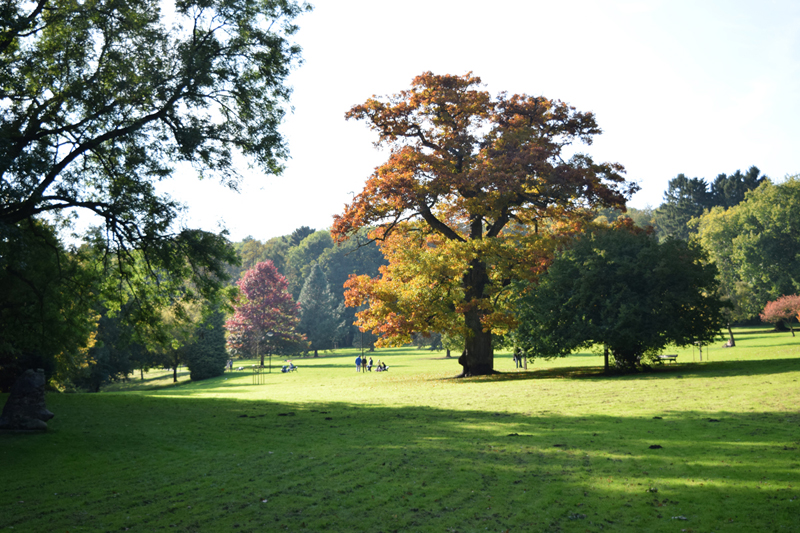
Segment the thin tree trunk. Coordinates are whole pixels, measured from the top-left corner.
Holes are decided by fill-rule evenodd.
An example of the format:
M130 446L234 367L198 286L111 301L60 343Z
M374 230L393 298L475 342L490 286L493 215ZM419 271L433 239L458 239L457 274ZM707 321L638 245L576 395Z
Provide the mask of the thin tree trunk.
M608 346L604 344L604 369L605 373L609 373L609 353Z
M727 327L729 334L729 341L728 346L731 347L735 347L735 342L734 337L730 323L729 324L728 322Z

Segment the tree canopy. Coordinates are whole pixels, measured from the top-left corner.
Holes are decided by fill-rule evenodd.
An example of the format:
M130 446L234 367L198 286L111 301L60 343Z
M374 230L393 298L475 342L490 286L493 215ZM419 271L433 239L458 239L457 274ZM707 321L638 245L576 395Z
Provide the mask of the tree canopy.
M232 160L240 153L269 173L280 173L287 150L278 129L291 90L284 83L301 50L290 40L296 29L293 19L308 6L289 0L187 0L174 3L174 11L166 15L159 0L10 0L0 10L0 238L12 233L19 224L40 216L68 218L78 212L94 214L101 226L87 240L104 250L104 278L120 277L127 290L149 288L135 297L140 303L169 277L184 282L188 272L194 290L209 298L220 288L219 279L225 276L225 263L235 258L219 237L179 226L180 200L157 192L156 183L169 177L178 165L192 165L202 176L215 177L234 189L240 179ZM147 283L130 282L142 267L146 271Z
M669 344L688 345L697 342L710 342L718 335L723 319L721 313L723 306L717 295L716 268L707 263L700 247L677 239L670 239L661 243L653 236L629 224L615 228L601 228L576 236L568 246L558 252L552 264L536 283L519 285L525 294L520 303L520 323L514 339L530 359L560 357L582 348L589 348L596 344L607 344L619 369L629 370L646 361Z
M565 160L566 148L579 140L587 144L601 132L592 113L579 112L563 102L542 97L500 94L495 97L480 89L481 81L469 73L463 76L426 74L414 78L411 89L383 99L371 98L347 112L347 118L365 120L378 135L377 145L391 148L388 160L377 168L364 188L335 220L331 233L339 241L367 226L374 226L372 237L390 246L409 248L427 242L421 251L458 264L453 274L460 284L458 291L441 291L450 303L441 306L460 316L460 326L450 320L465 336L464 376L493 373L493 303L526 261L534 265L536 244L524 244L523 235L534 235L549 219L564 220L593 207L621 207L637 187L623 179L621 164L596 162L586 154L577 153ZM385 270L379 280L352 282L352 305L368 301L389 319L398 312L389 304L395 298L389 272ZM406 339L414 331L428 331L427 319L436 314L422 309L393 322L403 324L394 337ZM433 300L419 298L421 308ZM426 263L438 263L432 256Z
M263 348L269 348L275 352L283 352L305 346L305 340L296 330L298 323L299 306L293 302L285 277L281 275L269 260L258 264L242 276L238 283L240 293L234 306L234 313L225 324L228 331L228 347L237 352L261 356L261 363L263 367Z
M10 227L0 238L0 391L7 391L18 376L28 368L44 368L49 376L56 372L62 373L81 365L85 359L85 350L90 347L98 316L94 308L97 281L88 265L86 255L78 251L71 252L66 249L52 226L36 220L28 220Z
M743 202L726 210L718 206L697 220L698 240L719 269L722 291L736 303L738 311L737 319L756 316L768 302L781 296L800 292L800 177L794 176L781 183L764 182L756 189L747 193Z
M686 240L697 231L689 222L713 207L730 208L743 201L747 192L756 188L767 179L756 166L751 166L745 174L738 170L729 176L721 172L710 184L700 178L689 178L681 174L669 181L668 188L664 196L664 201L655 212L655 223L662 238L675 237Z
M300 51L288 39L297 28L290 21L305 7L286 0L240 0L182 1L175 4L173 27L167 27L158 0L14 1L3 6L3 32L0 41L0 103L4 111L0 120L0 195L0 223L13 224L40 214L72 208L89 209L104 219L110 236L122 245L162 234L173 220L179 204L154 192L153 184L171 173L176 162L188 162L234 186L238 179L231 159L235 150L251 157L270 173L279 172L286 150L278 130L290 89L282 85Z
M305 335L315 356L319 355L317 351L333 348L336 342L345 331L343 320L343 304L338 304L330 289L327 277L319 265L314 264L311 269L302 288L298 301L300 309L300 320L298 326L298 331Z
M795 336L792 322L800 313L800 295L785 295L773 301L768 302L760 315L761 321L775 324L776 328L781 326L788 327L793 336Z

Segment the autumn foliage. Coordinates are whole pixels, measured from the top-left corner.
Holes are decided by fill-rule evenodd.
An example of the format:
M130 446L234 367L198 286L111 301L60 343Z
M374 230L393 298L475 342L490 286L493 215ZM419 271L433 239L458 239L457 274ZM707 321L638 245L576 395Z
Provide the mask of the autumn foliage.
M461 360L465 375L491 374L493 356L492 333L502 333L515 325L507 288L514 279L529 279L539 273L552 256L553 235L573 231L582 224L588 211L596 207L622 207L637 187L622 178L623 167L613 163L595 163L588 155L577 153L567 160L563 151L575 141L591 144L592 138L601 132L592 113L582 113L560 101L540 97L500 94L495 97L480 89L480 79L471 75L455 76L426 73L414 79L411 89L386 98L372 98L348 111L349 119L365 120L378 135L376 145L391 148L388 160L376 169L362 190L335 220L331 233L341 241L364 227L373 227L371 237L378 241L390 264L382 269L380 278L357 277L348 281L348 304L371 306L359 314L359 325L382 335L385 342L404 342L412 332L442 331L463 333L466 350Z
M800 295L786 295L767 303L760 317L763 322L779 325L785 322L787 323L792 334L794 337L794 331L791 322L795 316L800 320Z
M288 288L285 277L279 273L272 261L265 261L257 264L245 273L237 283L240 293L234 307L235 313L226 323L228 334L228 346L235 352L253 354L261 353L263 362L263 349L270 348L274 353L303 345L304 339L295 329L299 321L299 307L293 300Z

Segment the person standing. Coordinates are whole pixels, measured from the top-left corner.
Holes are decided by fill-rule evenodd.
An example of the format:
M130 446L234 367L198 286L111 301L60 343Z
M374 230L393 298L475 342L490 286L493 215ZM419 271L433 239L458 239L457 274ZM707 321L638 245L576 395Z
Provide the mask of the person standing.
M367 369L371 372L372 371L373 361L372 357L369 357Z
M367 360L365 356L362 356L361 365L362 363L362 372L366 372L367 366Z
M358 355L355 361L356 369L357 372L359 372L361 367L362 360L360 355Z

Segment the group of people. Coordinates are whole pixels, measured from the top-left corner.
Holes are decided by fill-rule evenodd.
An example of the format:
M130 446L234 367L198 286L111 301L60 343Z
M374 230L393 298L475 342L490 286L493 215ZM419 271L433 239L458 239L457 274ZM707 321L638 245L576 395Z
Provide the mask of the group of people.
M366 356L362 357L361 355L358 355L355 361L356 367L356 372L363 372L372 371L373 365L373 360L371 356L367 360ZM378 360L375 368L377 372L388 371L388 367L385 363Z

